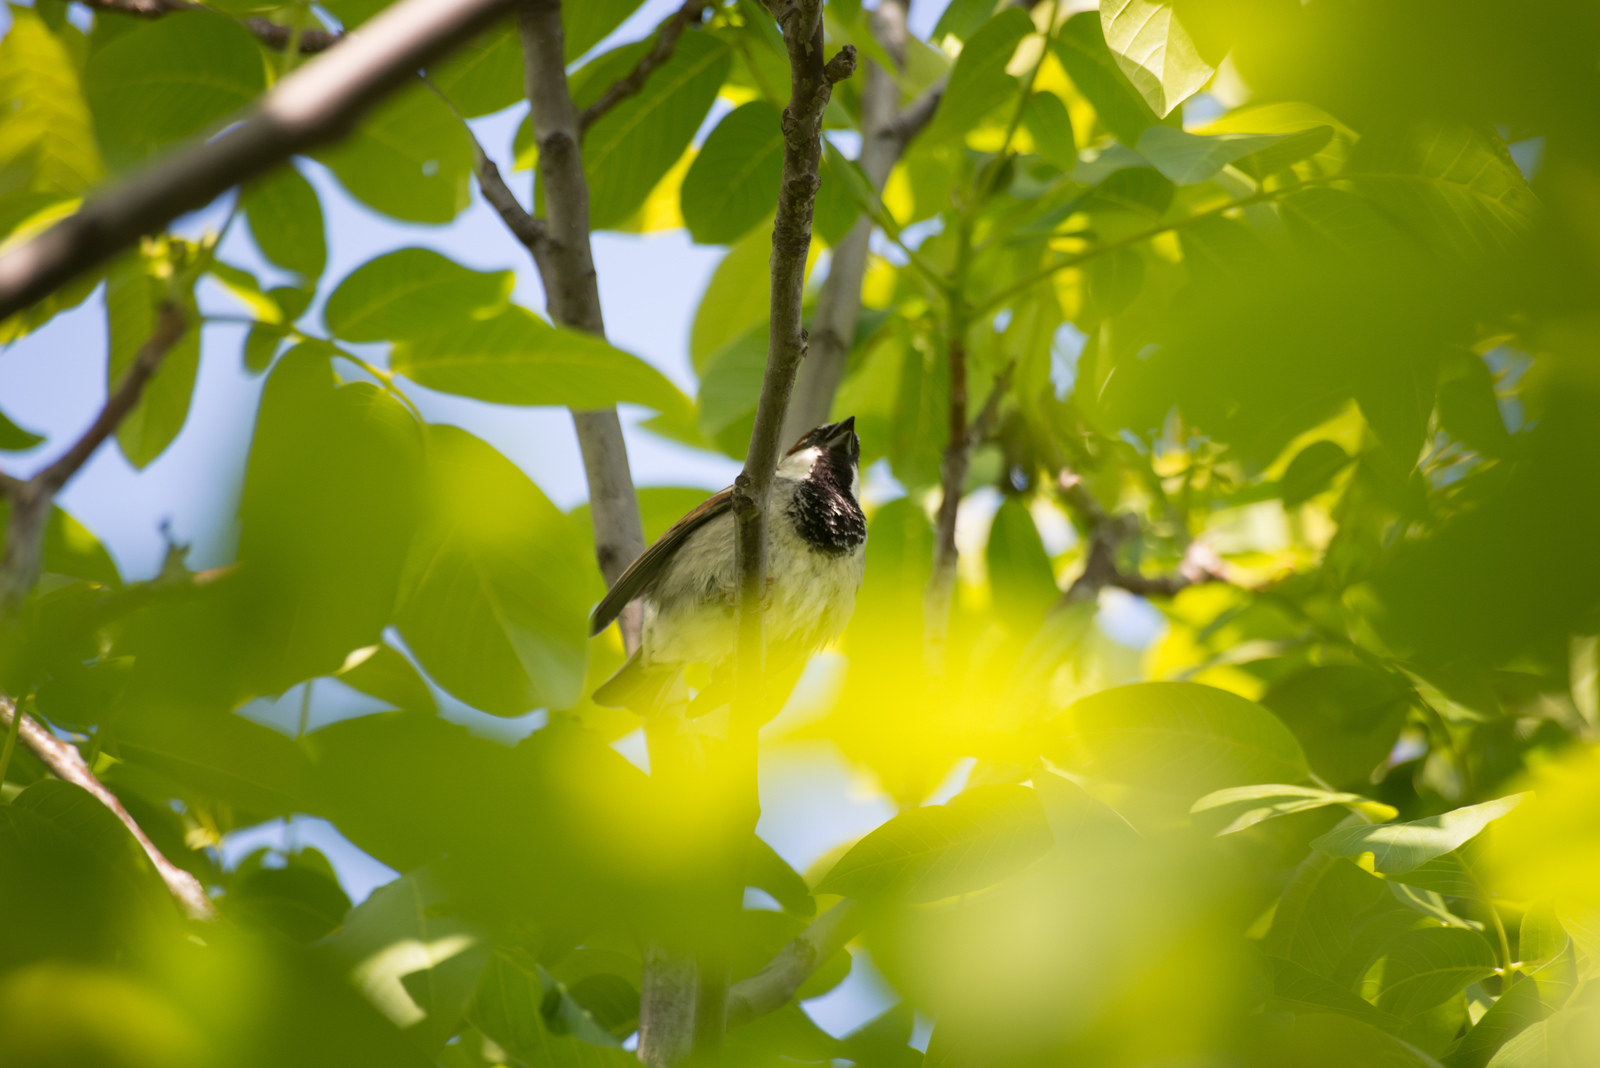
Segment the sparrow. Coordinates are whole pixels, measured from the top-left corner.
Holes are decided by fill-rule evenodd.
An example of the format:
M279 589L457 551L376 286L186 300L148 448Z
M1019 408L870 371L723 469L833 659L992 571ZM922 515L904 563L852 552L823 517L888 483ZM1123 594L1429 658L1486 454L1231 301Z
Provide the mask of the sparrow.
M777 467L771 507L765 623L769 672L801 667L810 654L839 635L850 618L864 574L866 523L860 504L859 442L852 417L814 428L789 449ZM731 488L720 491L688 513L631 564L592 613L590 634L599 634L634 599L642 600L641 642L628 661L592 695L597 704L646 712L657 706L687 664L709 664L713 689L726 684L735 648L735 529Z

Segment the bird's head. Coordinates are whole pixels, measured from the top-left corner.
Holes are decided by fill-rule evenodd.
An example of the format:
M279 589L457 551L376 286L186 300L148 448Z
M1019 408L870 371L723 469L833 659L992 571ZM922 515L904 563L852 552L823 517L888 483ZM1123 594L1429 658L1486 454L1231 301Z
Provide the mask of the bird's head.
M780 463L777 473L782 477L797 479L831 477L841 489L847 489L853 497L858 497L860 485L859 472L860 440L854 429L854 416L837 422L820 425L807 433L791 448Z

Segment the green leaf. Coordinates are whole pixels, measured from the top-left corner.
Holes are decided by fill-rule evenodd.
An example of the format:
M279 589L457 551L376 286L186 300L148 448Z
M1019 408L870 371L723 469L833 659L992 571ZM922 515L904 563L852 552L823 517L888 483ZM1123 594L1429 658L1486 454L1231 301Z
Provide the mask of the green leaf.
M1316 974L1289 960L1275 957L1269 959L1273 975L1273 996L1267 1011L1286 1011L1294 1013L1324 1013L1330 1010L1362 1021L1392 1033L1400 1028L1402 1022L1396 1017L1380 1010L1351 991Z
M1296 507L1308 501L1326 488L1335 476L1351 462L1351 458L1338 443L1324 439L1310 443L1293 458L1280 481L1280 491L1285 507Z
M583 144L584 169L589 182L591 225L599 230L619 225L631 215L687 148L711 106L732 64L729 45L707 33L690 30L681 36L670 59L651 74L640 92L620 102L588 130ZM582 108L607 88L596 79L580 93L574 86L575 103Z
M1359 1065L1363 1068L1440 1068L1438 1062L1416 1047L1365 1022L1343 1014L1305 1014L1296 1016L1290 1029L1271 1034L1262 1064L1304 1066Z
M1323 978L1332 978L1353 940L1362 917L1386 899L1385 884L1348 861L1313 852L1298 866L1279 902L1262 949L1272 955L1291 960Z
M1092 104L1102 125L1126 146L1135 145L1144 130L1160 120L1121 70L1118 59L1107 46L1099 15L1093 11L1084 11L1069 18L1053 41L1053 50L1075 85Z
M1146 167L1130 167L1114 171L1095 187L1090 206L1095 207L1119 209L1157 218L1164 214L1172 201L1175 191L1172 182L1155 169Z
M356 129L336 145L313 154L315 158L329 167L353 196L375 210L405 221L438 224L449 223L470 204L471 144L460 122L444 103L424 87L413 86L399 91L375 109Z
M184 711L175 707L146 705L133 707L117 722L116 751L120 759L158 772L182 786L189 795L230 805L240 817L266 819L307 810L311 767L302 748L279 732L235 715L209 710L204 712Z
M331 333L343 339L359 342L409 338L442 330L458 330L472 320L483 320L504 312L516 279L513 271L483 272L471 270L432 250L413 247L381 255L355 269L339 283L327 301L323 316Z
M352 687L402 709L426 711L436 709L436 703L425 681L407 658L385 643L353 652L335 677Z
M1197 796L1228 786L1265 782L1292 782L1308 775L1304 755L1290 731L1266 709L1232 693L1204 685L1179 682L1148 682L1116 687L1079 700L1051 723L1053 739L1046 753L1060 766L1083 775L1180 795Z
M260 692L275 693L303 679L339 670L352 650L375 644L391 617L396 583L421 512L422 439L414 419L392 398L367 382L337 387L327 356L303 345L281 358L264 388L240 509L239 577L248 587L248 609L260 637L254 643Z
M1497 401L1495 380L1481 358L1468 350L1448 353L1442 364L1437 399L1439 421L1446 431L1469 447L1491 457L1508 457L1515 446L1504 423Z
M1122 71L1158 117L1165 117L1187 98L1200 90L1214 73L1214 68L1200 57L1187 31L1179 21L1173 5L1152 0L1112 0L1100 10L1100 20L1106 43Z
M619 403L637 403L664 412L686 412L692 403L656 369L598 337L565 328L553 328L525 309L514 305L492 318L480 319L396 343L391 354L391 368L430 388L497 403L523 405L559 405L582 409L603 408Z
M1060 596L1053 570L1033 518L1021 497L1008 496L996 512L985 549L985 557L996 616L1011 626L1036 627L1050 607Z
M1429 927L1410 931L1390 948L1381 978L1377 1003L1380 1009L1401 1017L1409 1017L1433 1007L1457 994L1469 984L1492 975L1496 966L1494 950L1480 933L1455 927Z
M642 0L585 0L581 3L564 4L561 11L565 42L565 58L568 64L581 57L613 32L636 10L641 6Z
M820 184L814 206L813 233L827 244L835 247L856 223L863 210L861 194L865 189L868 204L877 209L877 199L868 180L855 161L847 159L832 144L824 141L824 152L819 171Z
M1084 268L1089 290L1102 314L1109 317L1119 314L1128 308L1138 296L1144 283L1144 257L1136 249L1119 249L1089 261Z
M260 374L269 368L283 340L283 336L277 328L258 324L251 327L245 339L242 355L242 362L247 372L253 375Z
M117 442L123 454L135 468L142 469L164 452L181 430L187 418L199 366L201 332L196 311L192 305L185 312L188 324L183 334L167 352L155 374L146 384L138 403L117 428ZM107 390L114 388L154 332L163 286L150 272L154 264L140 257L127 257L113 267L108 278L105 299L110 349L107 376Z
M618 1048L591 1044L566 1031L558 1031L543 1010L547 996L558 992L549 990L537 964L521 955L497 950L491 957L467 1013L471 1023L520 1062L539 1068L630 1068L638 1063L634 1055Z
M592 556L578 543L571 525L522 472L486 443L455 427L428 427L428 484L433 514L417 538L401 589L398 625L411 651L436 682L472 706L497 715L517 715L539 706L565 709L578 701L584 677Z
M282 868L257 867L240 877L236 875L223 902L223 910L229 918L247 928L278 932L297 942L308 943L326 936L342 923L351 905L349 898L331 876L305 866L292 864Z
M929 39L935 43L941 42L946 35L952 35L965 42L988 19L996 4L996 0L953 0L941 14Z
M339 936L331 943L331 951L346 966L351 981L397 1026L405 1030L426 1053L438 1050L456 1031L491 954L485 932L452 914L436 876L425 869L406 875L374 891L370 897L351 912Z
M1339 787L1364 788L1373 772L1388 756L1405 722L1413 695L1405 679L1358 665L1330 664L1310 667L1276 680L1262 697L1261 703L1273 711L1296 734L1307 754L1312 770Z
M704 244L730 244L775 211L782 174L783 138L781 117L772 104L759 100L746 103L724 117L706 140L684 179L681 196L683 218L695 242Z
M1035 92L1030 97L1024 111L1023 122L1033 139L1036 152L1047 161L1066 172L1070 172L1077 164L1077 147L1070 116L1059 96L1050 92Z
M19 426L1 411L0 414L0 451L17 452L26 451L46 440L45 436L28 431Z
M755 412L766 367L769 332L767 322L761 322L736 341L723 347L703 372L697 399L697 426L702 434L713 440Z
M1336 131L1332 125L1318 125L1281 136L1275 143L1234 160L1233 165L1258 181L1322 152L1332 141Z
M14 6L10 8L11 25L0 45L0 134L0 173L6 177L0 188L12 196L17 186L41 193L76 194L102 181L104 173L89 111L79 84L78 69L59 39L33 10Z
M796 916L807 917L814 915L816 906L804 878L784 861L764 840L758 836L752 839L746 862L745 884L765 890L788 911Z
M1021 41L1036 30L1028 13L1020 8L1008 8L984 23L964 46L951 71L949 82L937 111L924 136L929 142L964 136L990 111L1017 91L1018 80L1005 70Z
M1013 784L975 787L957 795L949 804L907 810L862 839L839 860L816 888L818 894L834 893L857 898L890 894L912 901L929 901L984 888L1021 870L1049 850L1053 840L1038 795L1030 788Z
M121 170L154 156L164 147L212 128L256 98L266 85L259 48L248 30L236 21L206 12L183 12L139 24L93 52L84 75L85 92L93 112L101 146L109 162Z
M766 322L770 313L770 274L771 234L767 228L758 228L751 231L728 251L715 270L697 309L690 333L690 358L696 372L704 377L712 361L725 347L741 338L755 325Z
M122 582L115 563L103 545L91 532L59 506L54 506L47 521L42 550L42 564L45 572L86 580L113 588L121 586ZM0 501L0 516L8 512L10 504Z
M326 263L326 246L324 220L319 200L309 182L289 163L246 186L241 197L241 204L257 246L265 257L276 265L297 273L308 283L314 283L321 275Z
M1386 128L1361 139L1353 152L1346 172L1353 176L1352 188L1418 233L1441 258L1471 263L1513 255L1530 234L1540 206L1498 135L1491 129L1458 124L1433 124L1407 128Z
M1147 159L1165 176L1177 185L1191 185L1209 180L1226 166L1244 157L1266 150L1285 139L1280 135L1228 133L1204 136L1157 124L1144 130L1135 146L1138 152Z
M524 75L523 56L516 24L509 19L456 49L428 71L429 78L465 118L474 118L501 111L524 99Z
M1375 871L1386 874L1405 873L1434 858L1453 851L1475 836L1490 822L1515 808L1528 795L1516 794L1477 805L1460 808L1429 818L1404 823L1381 826L1352 826L1339 828L1311 841L1312 847L1334 856L1355 858L1366 852L1373 852Z
M1216 812L1223 818L1232 817L1230 822L1216 833L1218 837L1240 831L1268 819L1336 804L1345 805L1378 821L1392 820L1398 812L1392 807L1355 794L1328 791L1310 787L1277 784L1228 788L1211 793L1196 801L1190 809L1191 813Z

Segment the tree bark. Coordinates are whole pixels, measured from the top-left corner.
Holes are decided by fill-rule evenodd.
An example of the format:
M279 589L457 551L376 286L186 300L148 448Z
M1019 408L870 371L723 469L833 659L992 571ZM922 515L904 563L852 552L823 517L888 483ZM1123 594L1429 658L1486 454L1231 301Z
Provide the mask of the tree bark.
M809 353L799 372L781 440L791 443L828 419L852 343L861 308L861 291L874 223L864 212L836 247L814 311ZM880 191L909 141L932 114L933 108L921 99L905 112L900 109L900 87L893 73L868 60L861 93L861 122L862 142L857 161L873 186ZM882 0L878 9L870 14L872 32L898 67L903 67L907 36L907 0ZM900 121L908 113L921 117L914 126ZM937 104L937 90L931 101Z
M513 0L402 0L281 81L236 123L211 139L192 143L91 196L79 211L0 257L0 320L32 304L83 272L94 268L144 235L159 232L177 216L204 206L231 187L268 171L295 155L343 135L373 105L413 77L416 71L485 27L509 9Z
M566 79L560 0L525 0L518 6L518 25L524 53L525 86L539 155L537 175L544 196L547 249L539 265L549 313L555 322L603 337L605 331L590 240L589 193L582 162L580 128ZM588 479L597 560L608 584L613 584L644 548L642 526L620 421L615 408L571 412ZM628 650L638 647L639 609L635 603L624 610L620 622Z

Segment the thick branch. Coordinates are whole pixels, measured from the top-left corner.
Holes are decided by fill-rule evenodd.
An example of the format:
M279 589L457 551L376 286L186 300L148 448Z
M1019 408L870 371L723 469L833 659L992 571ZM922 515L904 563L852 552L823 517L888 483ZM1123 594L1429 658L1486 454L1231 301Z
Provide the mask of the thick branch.
M611 85L601 96L580 113L577 124L580 140L594 124L621 101L639 92L652 73L669 59L682 32L692 23L699 23L706 10L714 5L708 0L687 0L679 10L669 17L658 27L655 43L628 74Z
M94 10L115 12L139 18L152 19L175 13L208 10L204 5L183 0L79 0L86 6ZM253 34L264 46L279 51L287 49L294 34L290 28L259 17L235 19ZM341 39L341 34L317 28L301 29L297 51L302 54L315 54L326 50Z
M803 983L825 962L844 947L861 928L862 917L857 903L847 898L819 916L758 973L733 985L729 991L727 1021L729 1027L738 1026L781 1007L793 997Z
M191 919L206 920L216 919L215 908L194 875L178 867L164 857L115 796L95 777L76 747L59 739L17 708L12 697L0 697L0 727L10 728L13 716L21 717L18 723L19 738L58 778L83 788L108 808L125 826L144 850L172 895Z
M295 155L341 136L377 101L406 82L416 71L483 28L511 6L512 0L402 0L278 83L242 120L211 139L193 143L92 196L78 212L0 257L0 320L26 307L132 244L140 235L157 232L180 214L203 207L229 188L264 173Z
M532 248L545 291L547 308L554 322L603 337L605 330L590 242L589 193L583 169L576 112L567 85L560 0L522 0L516 11L524 58L525 89L530 103L530 118L539 152L537 173L545 204L547 237L542 253ZM642 527L621 426L615 407L572 413L587 475L597 559L608 584L614 584L628 565L644 551ZM635 603L624 610L620 621L625 643L631 652L638 644L640 608Z

